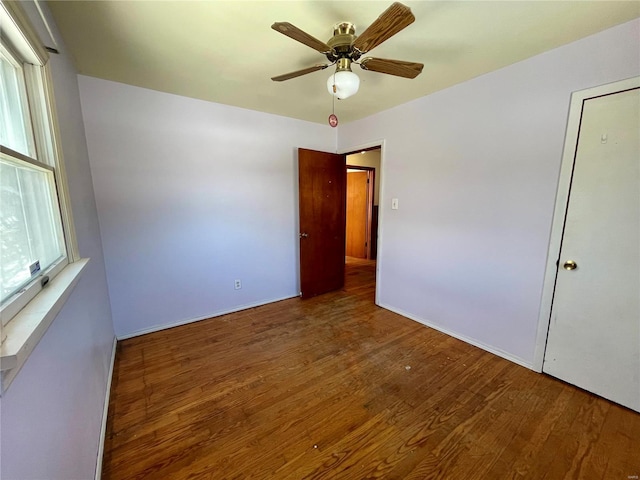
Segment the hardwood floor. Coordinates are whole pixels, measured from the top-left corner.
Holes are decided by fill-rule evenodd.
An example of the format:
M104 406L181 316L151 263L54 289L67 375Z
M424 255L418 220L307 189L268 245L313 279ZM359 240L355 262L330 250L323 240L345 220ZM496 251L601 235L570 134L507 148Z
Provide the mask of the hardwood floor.
M345 289L308 300L292 299L119 342L111 396L102 479L466 479L629 479L640 474L640 415L550 377L529 370L373 305L373 262L352 259L348 262Z

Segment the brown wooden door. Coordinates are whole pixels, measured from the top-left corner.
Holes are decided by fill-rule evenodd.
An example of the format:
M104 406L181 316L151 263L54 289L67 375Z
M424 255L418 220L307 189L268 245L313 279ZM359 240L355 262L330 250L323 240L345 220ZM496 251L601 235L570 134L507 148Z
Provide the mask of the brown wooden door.
M341 155L304 149L298 149L299 175L300 254L300 269L302 298L307 298L342 288L344 283L345 248L346 182L345 156Z
M346 228L346 255L359 258L367 258L367 227L368 193L368 171L361 171L359 172L347 172L347 179Z

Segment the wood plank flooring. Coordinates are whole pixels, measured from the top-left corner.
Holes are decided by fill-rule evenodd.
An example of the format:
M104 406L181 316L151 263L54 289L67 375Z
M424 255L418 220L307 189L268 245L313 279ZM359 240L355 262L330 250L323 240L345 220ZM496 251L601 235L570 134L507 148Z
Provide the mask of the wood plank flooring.
M640 475L640 415L548 376L536 373L373 305L374 263L352 259L348 262L345 289L308 300L292 299L119 342L111 394L102 479L472 479L633 479Z

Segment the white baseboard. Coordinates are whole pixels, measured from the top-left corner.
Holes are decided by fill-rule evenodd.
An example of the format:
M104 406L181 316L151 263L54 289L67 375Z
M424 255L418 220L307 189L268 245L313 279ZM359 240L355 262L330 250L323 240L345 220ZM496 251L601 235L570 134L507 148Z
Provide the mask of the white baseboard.
M110 366L108 374L103 411L99 445L96 464L95 475L95 480L101 480L101 475L103 458L107 424L109 403L114 366L117 341L117 338L114 336L112 348Z
M427 321L419 318L401 310L381 303L379 306L417 322L430 328L432 328L452 337L456 338L464 342L475 346L495 355L532 370L537 371L534 367L533 364L502 350L487 345L474 339L470 338Z
M227 310L215 312L201 317L181 320L167 324L157 325L122 335L117 335L117 340L123 340L139 336L196 322L240 311L265 305L292 298L298 297L298 295L291 295L289 296L262 301L256 303L239 306Z

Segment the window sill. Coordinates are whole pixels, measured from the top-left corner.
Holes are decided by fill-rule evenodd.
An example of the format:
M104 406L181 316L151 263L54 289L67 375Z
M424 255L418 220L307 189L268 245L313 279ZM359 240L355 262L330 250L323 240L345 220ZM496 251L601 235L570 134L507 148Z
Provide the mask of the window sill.
M24 308L3 328L0 361L0 369L2 377L1 392L5 392L9 385L49 327L61 309L79 280L81 274L90 260L85 258L68 265Z

